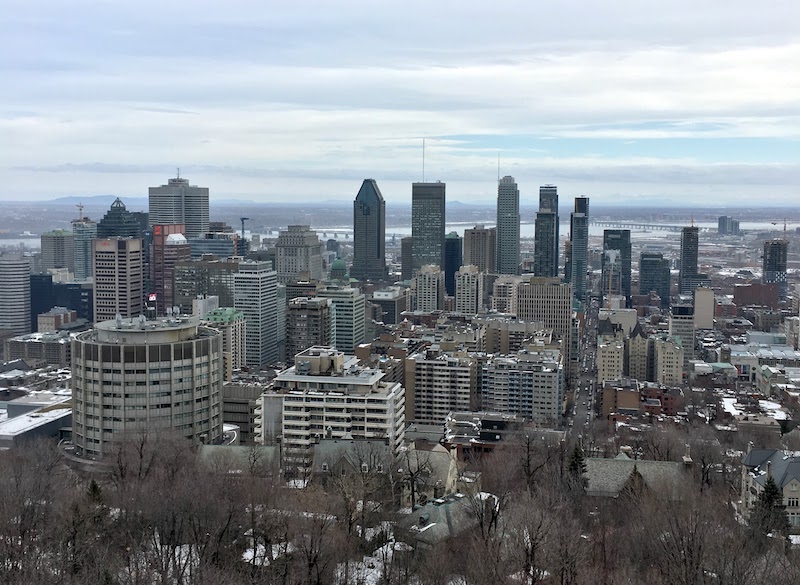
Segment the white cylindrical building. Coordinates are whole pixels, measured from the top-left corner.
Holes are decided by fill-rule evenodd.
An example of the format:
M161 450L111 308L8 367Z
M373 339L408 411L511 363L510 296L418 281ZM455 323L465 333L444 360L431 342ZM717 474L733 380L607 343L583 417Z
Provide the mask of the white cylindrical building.
M31 269L30 258L19 256L1 256L0 261L0 329L13 331L17 335L31 333L31 302L30 279Z
M127 433L174 431L192 440L195 444L215 442L222 435L221 394L223 379L222 335L219 331L199 325L199 318L182 316L154 321L140 319L104 321L96 324L94 329L80 335L73 341L72 354L73 412L73 439L79 454L92 458L104 456L114 442L119 440Z

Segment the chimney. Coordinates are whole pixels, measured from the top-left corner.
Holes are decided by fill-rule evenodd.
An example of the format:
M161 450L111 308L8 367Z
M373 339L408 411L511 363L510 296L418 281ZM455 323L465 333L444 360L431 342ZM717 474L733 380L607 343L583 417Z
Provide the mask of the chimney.
M691 457L690 448L690 444L686 442L686 450L685 454L682 459L685 466L690 466L694 463Z
M767 462L766 469L766 478L767 480L771 479L771 461L768 460Z

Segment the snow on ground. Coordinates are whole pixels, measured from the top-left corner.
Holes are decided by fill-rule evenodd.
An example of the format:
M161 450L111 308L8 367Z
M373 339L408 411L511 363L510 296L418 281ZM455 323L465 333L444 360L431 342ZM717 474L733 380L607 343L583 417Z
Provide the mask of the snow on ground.
M784 410L780 404L772 401L764 400L759 400L759 407L769 415L778 420L787 420L789 417L788 413Z
M257 545L256 549L250 548L246 549L242 555L242 560L248 563L254 563L260 566L268 566L271 561L294 551L295 547L290 543L278 543L271 546L271 554L268 554L266 547L262 544Z

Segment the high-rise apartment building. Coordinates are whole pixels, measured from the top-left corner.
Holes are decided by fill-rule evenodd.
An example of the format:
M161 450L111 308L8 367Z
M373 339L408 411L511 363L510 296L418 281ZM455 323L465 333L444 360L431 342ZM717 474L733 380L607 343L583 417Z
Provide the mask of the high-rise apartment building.
M681 343L676 342L672 337L663 336L653 340L654 348L654 381L661 385L670 386L677 386L682 384L683 380L684 358L684 348Z
M444 283L444 273L438 265L425 265L418 270L413 280L413 286L414 310L422 312L431 312L444 309L445 288Z
M150 276L150 286L148 302L149 306L155 306L158 315L165 315L166 309L175 306L175 269L178 263L190 260L190 246L183 234L185 226L181 224L161 225L153 225L149 264Z
M286 231L281 231L275 246L276 269L279 283L285 284L299 280L302 274L306 280L317 281L323 279L322 262L322 245L315 231L311 229L309 225L289 225Z
M374 291L369 299L369 302L380 307L382 314L382 321L386 324L396 325L402 321L402 313L408 309L408 298L407 289L399 286L392 286L384 289Z
M64 268L71 272L75 272L74 247L74 236L72 232L64 230L56 230L42 234L41 239L42 270L46 271L50 269Z
M565 275L565 279L573 285L573 293L576 299L582 302L586 302L587 284L589 233L589 197L576 197L574 201L574 209L570 217L570 273Z
M534 274L538 277L558 277L559 255L559 220L557 187L552 185L540 186L539 199L539 209L536 215L534 241Z
M465 230L463 246L463 264L477 266L480 272L487 274L496 274L496 228L487 228L479 224L473 228Z
M92 278L92 240L98 237L98 228L97 223L85 217L73 221L72 226L74 255L74 268L75 280L79 282Z
M0 329L12 331L17 335L31 333L31 259L20 255L1 255L0 260Z
M477 360L465 354L452 354L429 348L408 357L405 362L406 400L406 420L424 424L443 425L448 414L453 411L468 411L477 410L478 403L477 386Z
M244 313L231 307L219 307L207 312L202 317L202 321L212 328L219 330L222 335L222 351L224 367L224 381L231 381L234 370L240 370L245 364L245 351L246 325Z
M109 454L114 443L122 440L126 432L169 430L188 438L196 445L215 442L222 436L221 397L223 379L222 336L217 330L200 326L197 317L174 318L164 321L146 321L142 319L117 319L96 323L93 330L80 334L72 343L73 441L80 455L96 458Z
M739 221L729 216L720 216L718 219L718 235L740 235Z
M611 229L604 230L601 281L600 286L602 297L606 298L610 295L619 295L624 296L629 305L631 294L631 247L630 230Z
M466 265L461 267L455 275L455 312L471 315L476 315L483 307L483 276L478 270L476 266L470 265Z
M493 284L491 307L493 311L504 314L516 315L517 311L518 288L520 283L523 281L523 277L504 275L498 277Z
M143 269L144 258L143 241L138 238L104 238L92 240L94 285L94 319L95 323L115 319L118 314L126 320L143 315L144 278Z
M668 307L670 303L671 277L669 260L664 258L662 253L657 253L642 252L640 256L639 269L639 295L646 295L653 291L657 293L661 299L662 307Z
M354 202L353 263L350 272L351 277L361 281L381 281L386 279L385 237L385 201L375 180L366 178L363 182Z
M694 359L695 355L695 337L694 314L694 307L690 304L678 304L671 307L669 322L669 335L680 344L683 350L683 371L688 371L689 361Z
M332 301L328 298L320 298L296 297L288 302L286 316L286 356L289 361L296 355L314 346L329 346L333 344L332 325Z
M495 269L498 274L519 275L520 255L520 227L519 190L517 184L512 176L505 176L498 182L498 190L496 216L496 258Z
M238 263L238 270L234 275L234 307L245 314L245 362L248 366L256 368L277 363L279 359L278 341L279 342L278 322L277 273L273 270L270 262L247 261Z
M100 221L97 225L97 238L143 238L147 222L147 214L130 212L119 198L116 198L109 210Z
M167 184L149 188L149 220L151 225L164 224L182 224L186 226L185 237L190 238L196 238L209 231L209 188L190 185L188 179L178 177L169 179Z
M763 251L763 271L762 282L765 284L778 283L779 298L785 299L787 294L787 265L788 243L787 239L772 239L764 242Z
M425 265L433 264L444 268L445 211L446 207L446 184L441 182L434 183L412 183L412 211L413 265L415 270Z
M463 264L462 259L462 238L455 232L451 232L445 236L445 252L444 267L445 289L447 295L451 296L455 296L455 274Z
M365 341L366 300L365 295L355 288L334 286L330 285L317 291L317 297L331 300L331 316L333 344L337 350L349 354L353 354L357 346Z

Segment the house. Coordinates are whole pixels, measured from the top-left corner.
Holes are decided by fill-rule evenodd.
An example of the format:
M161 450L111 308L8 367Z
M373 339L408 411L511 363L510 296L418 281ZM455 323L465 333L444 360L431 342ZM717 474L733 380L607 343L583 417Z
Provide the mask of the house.
M333 477L351 477L356 475L369 476L379 484L384 485L388 484L393 458L390 446L386 440L361 439L354 439L347 437L341 439L326 437L319 440L313 448L312 481L318 482L323 486L327 486Z
M770 449L755 449L751 446L742 462L742 490L741 499L745 514L749 514L756 502L759 494L764 488L767 479L771 477L783 494L783 504L786 508L787 517L793 533L800 533L800 457L796 453Z
M479 497L483 494L472 497L461 494L456 494L433 500L422 506L418 506L413 512L399 521L394 529L397 539L410 545L417 549L432 549L465 534L479 525L479 515L480 509L475 507L491 503Z
M401 503L406 506L413 506L459 492L471 493L480 489L480 474L463 474L464 464L459 462L456 457L456 449L450 450L441 445L420 440L413 443L396 458L392 472L402 488Z
M685 457L683 462L642 460L633 460L624 453L612 459L602 458L589 458L585 459L587 470L585 474L587 495L593 496L617 498L626 494L634 494L644 489L654 492L668 499L680 499L680 487L689 476L686 469L691 463L691 458Z

